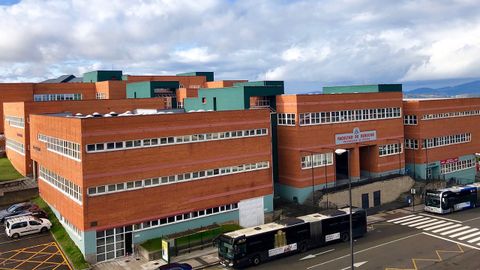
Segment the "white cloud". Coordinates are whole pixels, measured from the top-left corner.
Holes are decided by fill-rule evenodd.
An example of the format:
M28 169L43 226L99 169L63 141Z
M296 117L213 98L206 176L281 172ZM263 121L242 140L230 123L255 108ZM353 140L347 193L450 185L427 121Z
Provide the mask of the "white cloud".
M451 1L421 0L417 1L315 0L282 1L268 0L263 1L247 0L238 1L216 0L195 1L185 0L126 0L110 1L78 0L24 0L14 6L0 6L0 81L40 80L66 73L79 73L99 67L121 69L130 74L155 73L160 74L199 70L215 70L217 78L235 79L227 76L237 76L243 79L268 79L360 83L396 82L398 81L480 76L480 33L479 24L480 4L476 1L465 0Z
M199 47L201 48L195 47L197 48L192 48L184 50L179 50L174 52L172 56L175 61L177 61L185 63L196 63L198 62L205 63L216 60L219 56L215 54L211 54L208 52L208 48L204 47Z

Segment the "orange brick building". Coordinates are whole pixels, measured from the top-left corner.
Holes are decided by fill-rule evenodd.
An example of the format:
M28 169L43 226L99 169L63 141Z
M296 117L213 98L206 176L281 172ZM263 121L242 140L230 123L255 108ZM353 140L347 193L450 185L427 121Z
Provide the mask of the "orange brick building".
M17 171L24 175L31 175L33 169L30 157L30 133L29 116L32 114L54 114L52 113L89 114L95 112L103 115L112 112L120 113L137 109L164 109L163 101L159 99L135 99L133 100L122 99L118 100L95 100L73 101L59 101L37 102L32 101L24 102L12 102L4 103L3 108L5 119L5 138L8 143L6 150L8 157Z
M406 162L409 174L418 179L453 181L457 183L470 183L474 181L476 172L475 153L480 152L480 127L477 123L480 119L480 98L458 98L454 99L406 99L403 103L404 111Z
M276 193L282 197L302 203L312 194L312 190L316 190L342 182L350 177L353 181L373 178L385 175L404 172L402 101L402 89L395 91L355 93L348 92L357 92L360 87L352 87L339 93L312 95L287 95L277 96L278 170L278 180L276 184ZM338 149L349 150L339 156L333 152Z
M271 145L270 112L265 109L221 112L180 113L169 111L145 110L141 113L152 115L126 114L110 117L70 117L63 115L30 115L31 156L39 183L40 196L51 206L87 259L94 262L116 258L132 252L132 245L156 237L225 221L236 220L243 226L262 223L264 214L273 210L272 152Z

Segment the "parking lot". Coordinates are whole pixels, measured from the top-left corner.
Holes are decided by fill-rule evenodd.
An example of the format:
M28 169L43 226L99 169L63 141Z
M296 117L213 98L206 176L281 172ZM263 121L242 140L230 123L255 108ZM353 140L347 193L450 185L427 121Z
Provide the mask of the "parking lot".
M29 235L16 239L12 239L7 236L6 237L4 225L0 225L0 270L13 269L24 270L22 269L29 270L72 270L68 262L50 233L36 234Z

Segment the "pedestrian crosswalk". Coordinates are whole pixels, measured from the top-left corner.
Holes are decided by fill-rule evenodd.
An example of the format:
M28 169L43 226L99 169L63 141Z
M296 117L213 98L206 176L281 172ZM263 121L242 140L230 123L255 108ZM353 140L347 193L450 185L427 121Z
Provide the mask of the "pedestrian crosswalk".
M458 221L446 219L439 217L420 215L413 214L389 220L387 222L423 230L437 236L446 237L459 241L465 241L469 244L475 244L480 246L480 229L465 225Z

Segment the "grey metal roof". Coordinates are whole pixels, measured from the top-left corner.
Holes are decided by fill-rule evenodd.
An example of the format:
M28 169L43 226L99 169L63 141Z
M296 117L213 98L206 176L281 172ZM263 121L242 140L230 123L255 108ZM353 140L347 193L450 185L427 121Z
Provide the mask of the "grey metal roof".
M65 74L67 75L62 75L58 77L53 79L49 79L41 82L39 83L65 83L70 82L74 79L76 79L76 77L74 75L70 74Z

